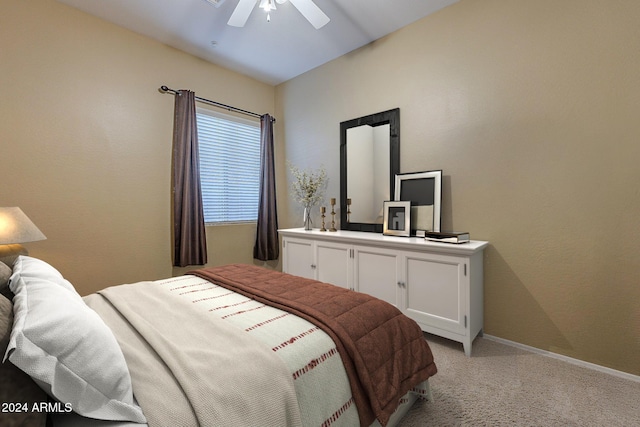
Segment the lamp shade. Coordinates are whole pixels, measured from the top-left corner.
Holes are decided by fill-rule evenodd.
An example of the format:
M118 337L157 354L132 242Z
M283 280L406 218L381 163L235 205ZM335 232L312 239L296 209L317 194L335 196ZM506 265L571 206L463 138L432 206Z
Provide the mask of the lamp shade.
M17 207L0 207L0 244L14 244L37 241L46 239L46 237L24 213Z

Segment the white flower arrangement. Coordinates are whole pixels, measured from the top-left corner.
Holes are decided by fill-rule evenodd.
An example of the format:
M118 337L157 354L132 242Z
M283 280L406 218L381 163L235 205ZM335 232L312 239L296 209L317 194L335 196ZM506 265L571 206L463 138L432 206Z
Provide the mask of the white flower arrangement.
M289 167L294 179L291 185L291 189L293 197L306 208L311 208L323 200L327 182L327 177L326 170L322 167L315 171L302 171L298 168L290 164Z

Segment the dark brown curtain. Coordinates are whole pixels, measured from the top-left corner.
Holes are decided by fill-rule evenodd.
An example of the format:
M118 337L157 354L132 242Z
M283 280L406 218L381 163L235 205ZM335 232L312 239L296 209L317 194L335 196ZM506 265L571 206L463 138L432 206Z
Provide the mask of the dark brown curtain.
M253 255L254 258L262 261L275 260L279 258L279 243L277 231L278 227L276 204L276 196L273 135L273 120L270 115L266 114L261 117L261 156L260 179L260 190L257 225L256 241L254 246Z
M179 90L175 97L175 108L173 150L173 197L174 243L174 266L183 267L189 265L204 265L207 261L206 238L200 179L200 172L195 103L195 93L187 90Z

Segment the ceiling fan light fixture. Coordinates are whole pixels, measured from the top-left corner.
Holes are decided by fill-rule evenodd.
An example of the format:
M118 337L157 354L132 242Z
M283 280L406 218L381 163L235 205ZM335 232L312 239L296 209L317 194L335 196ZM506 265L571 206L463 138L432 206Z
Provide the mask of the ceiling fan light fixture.
M331 19L311 0L288 0L313 26L314 28L319 29L328 23ZM228 25L236 27L243 27L247 21L256 4L256 0L239 0L237 5L228 21ZM287 1L287 0L260 0L259 5L267 14L267 21L270 21L270 11L276 10L276 2L281 4Z
M261 0L261 2L259 6L261 8L267 13L273 10L276 10L275 0Z
M275 10L276 10L276 6L274 0L261 0L259 7L263 9L267 14L267 22L271 21L270 15L270 11Z

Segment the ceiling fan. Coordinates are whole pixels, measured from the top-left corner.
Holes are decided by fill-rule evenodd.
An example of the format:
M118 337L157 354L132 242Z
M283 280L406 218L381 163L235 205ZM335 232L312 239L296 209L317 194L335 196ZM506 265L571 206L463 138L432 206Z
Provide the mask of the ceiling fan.
M328 16L311 0L288 0L296 8L317 30L327 24L330 20ZM229 20L227 25L238 27L243 27L248 19L257 1L258 0L240 0ZM259 7L263 9L267 12L267 19L270 19L269 12L276 9L275 2L283 5L287 0L260 0Z

